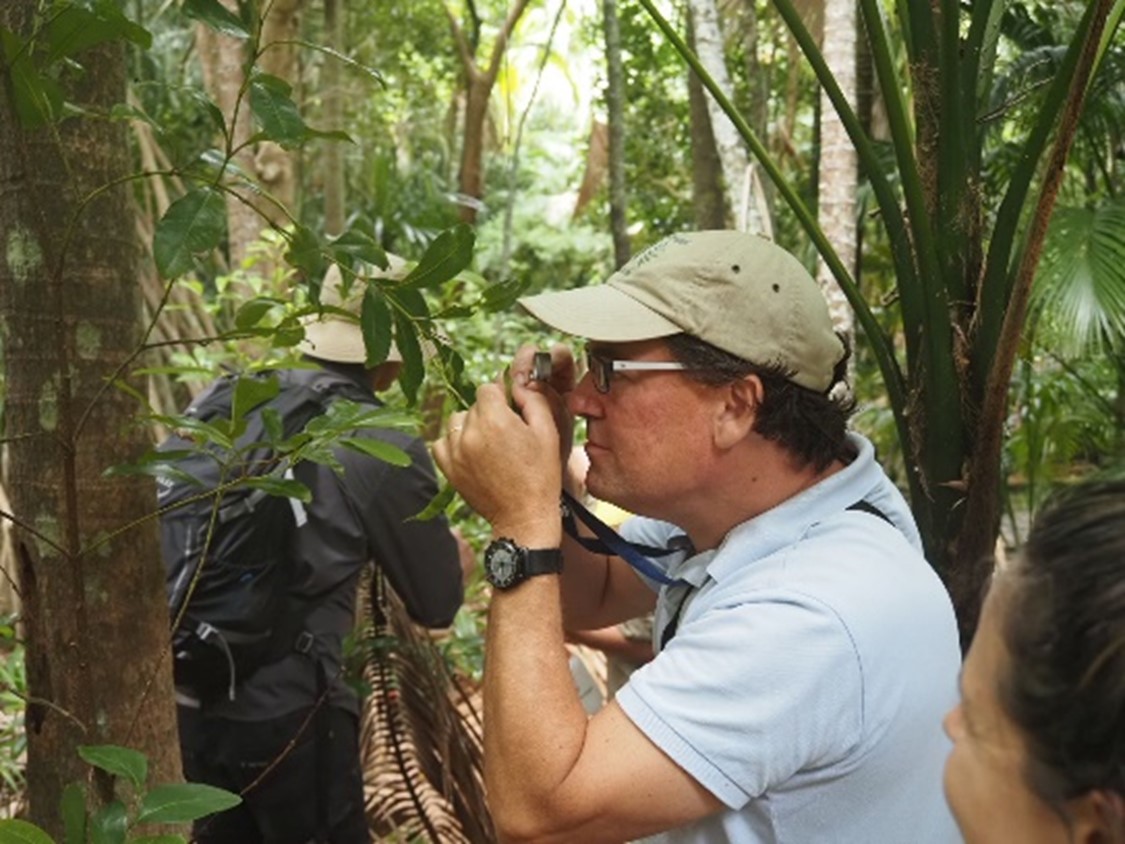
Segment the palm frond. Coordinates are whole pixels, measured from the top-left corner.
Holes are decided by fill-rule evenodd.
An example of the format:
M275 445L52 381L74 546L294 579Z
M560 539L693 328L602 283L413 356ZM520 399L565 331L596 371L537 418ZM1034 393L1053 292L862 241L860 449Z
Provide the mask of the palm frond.
M1074 356L1086 350L1095 350L1125 341L1125 197L1120 197L1093 208L1059 208L1052 220L1043 260L1033 288L1032 308L1046 317L1047 322L1056 333L1059 351Z
M495 839L484 791L482 726L478 696L464 680L453 675L429 634L411 622L400 600L382 584L377 572L364 604L370 611L370 652L363 675L371 690L365 702L361 728L361 746L367 813L375 840L445 844L491 844Z

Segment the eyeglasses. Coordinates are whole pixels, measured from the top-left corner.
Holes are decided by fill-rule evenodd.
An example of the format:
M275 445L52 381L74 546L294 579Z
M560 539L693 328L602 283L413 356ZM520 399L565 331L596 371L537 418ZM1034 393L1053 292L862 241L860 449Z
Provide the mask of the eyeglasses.
M616 372L627 371L688 371L692 368L683 363L670 361L651 361L617 360L604 357L585 349L585 362L596 390L603 395L609 392L612 374Z

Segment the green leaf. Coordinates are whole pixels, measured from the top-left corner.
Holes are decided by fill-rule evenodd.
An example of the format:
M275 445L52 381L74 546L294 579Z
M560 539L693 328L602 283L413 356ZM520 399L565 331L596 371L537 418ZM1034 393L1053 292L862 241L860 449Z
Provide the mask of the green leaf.
M385 252L375 240L365 233L353 228L346 231L329 243L329 250L339 263L351 264L346 260L350 257L378 267L384 269L389 265Z
M305 334L304 327L297 324L287 323L283 323L273 330L271 340L272 345L277 348L290 348L295 346L303 340Z
M396 344L403 359L403 366L398 379L404 395L409 405L413 406L417 400L417 394L425 373L423 357L417 334L417 329L411 320L396 311L394 315Z
M0 26L0 46L9 79L16 112L21 124L27 128L34 128L48 123L61 113L64 99L61 91L54 81L41 75L31 60L31 46L6 28Z
M272 407L266 407L261 411L261 416L265 432L270 442L278 442L284 437L284 429L280 414L276 408Z
M183 14L188 17L199 21L203 23L222 34L236 38L245 39L250 37L250 33L243 21L228 10L216 0L185 0L182 7Z
M388 298L395 300L402 309L409 315L418 319L426 320L430 318L429 308L424 296L418 289L410 288L404 288L397 286L387 291Z
M308 48L322 53L335 58L347 65L364 73L385 87L386 83L381 73L375 68L362 64L332 48L305 40L299 40L296 42Z
M138 791L142 789L147 777L147 757L138 751L115 745L99 745L95 746L78 746L78 755L90 765L101 769L115 776L128 779Z
M511 309L517 299L524 291L526 284L521 281L509 281L492 285L484 290L481 297L481 306L487 313L495 313Z
M366 351L366 366L370 368L382 363L386 360L390 350L392 329L392 317L384 298L375 287L369 286L364 295L361 306L360 325Z
M207 252L217 247L221 241L226 228L226 208L222 193L210 188L195 189L172 203L156 227L153 242L153 253L158 270L163 278L171 278L183 274L193 267L193 255Z
M285 259L290 265L304 273L308 281L310 296L314 302L319 302L321 284L327 268L327 262L322 251L320 242L311 230L302 226L297 226L290 236L289 247L285 254Z
M26 821L15 819L1 819L0 824L0 844L55 844L54 840L38 827Z
M143 836L130 838L129 844L186 844L185 839L179 835L147 835Z
M456 495L456 490L447 483L442 486L434 497L421 512L407 519L407 521L430 521L446 512Z
M361 438L353 437L341 439L341 445L350 449L370 456L397 467L406 467L412 463L411 456L398 447L384 441L372 438Z
M205 485L198 479L169 462L154 462L148 463L143 462L134 464L118 464L108 467L103 473L105 477L144 476L186 483L198 486L202 489Z
M475 236L473 228L463 223L441 233L428 248L419 263L403 280L402 287L431 288L450 280L467 267L472 259Z
M114 801L106 806L93 817L90 827L91 844L124 844L128 826L128 821L124 804L119 801Z
M345 142L355 144L356 142L354 138L346 132L342 130L321 130L306 125L304 140L309 140L315 138L328 140Z
M127 19L120 9L109 3L98 3L91 9L75 5L65 6L51 17L46 28L47 64L53 64L63 59L72 57L98 44L123 38L147 50L152 45L152 35L147 29Z
M86 816L85 794L81 786L76 783L71 783L64 788L60 802L60 808L64 826L64 844L85 844L86 838Z
M1059 207L1053 216L1032 293L1032 305L1038 311L1045 314L1060 336L1053 343L1064 353L1075 357L1125 340L1125 197L1104 201L1093 208Z
M158 786L145 794L136 823L185 823L232 808L242 802L242 798L228 791L199 783L183 783Z
M275 76L259 73L254 75L250 87L250 102L252 111L257 118L267 138L278 143L284 148L289 149L299 145L307 138L309 131L290 96L291 86L283 80Z
M244 303L238 310L235 316L235 326L240 330L249 330L255 326L274 308L280 303L276 300L264 297L256 297Z
M276 396L281 389L276 374L271 374L266 377L243 376L238 378L236 382L232 401L231 416L232 421L242 419L254 408Z
M311 493L305 485L295 480L271 475L247 477L244 482L246 486L263 490L273 496L292 498L308 504L311 500Z

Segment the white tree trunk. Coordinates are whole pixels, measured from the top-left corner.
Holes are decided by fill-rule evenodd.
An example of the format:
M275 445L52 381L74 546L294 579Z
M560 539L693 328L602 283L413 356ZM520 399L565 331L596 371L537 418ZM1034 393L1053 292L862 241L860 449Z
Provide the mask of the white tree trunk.
M748 201L745 189L749 161L744 142L737 130L713 98L707 96L707 107L722 168L724 191L728 207L734 215L736 227L742 230L761 231L760 224L752 225L753 209L757 206L752 196ZM700 62L721 90L729 94L733 90L724 55L724 43L716 0L690 0L695 47Z
M819 223L829 242L833 245L845 267L854 269L856 261L856 223L857 155L845 129L827 95L822 90L820 112L820 147L818 209ZM847 101L854 107L856 100L856 6L854 0L825 0L823 50L825 59ZM818 261L817 278L828 301L834 324L838 330L846 333L851 341L854 334L854 313L823 259Z

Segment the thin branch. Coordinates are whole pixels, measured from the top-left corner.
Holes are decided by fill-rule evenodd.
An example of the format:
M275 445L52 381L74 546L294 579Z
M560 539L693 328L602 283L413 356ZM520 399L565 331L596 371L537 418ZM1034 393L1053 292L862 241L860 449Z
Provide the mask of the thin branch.
M464 33L456 17L446 1L442 5L448 17L462 68L468 77L479 75L479 71L476 67L471 50Z
M56 551L64 556L68 555L67 550L53 541L43 534L13 514L4 510L0 510L0 519L4 519L12 523L22 530L30 534L36 539L52 548Z
M490 86L498 76L501 64L507 48L507 43L517 23L531 0L518 0L510 10L503 26L494 43L489 67L486 74Z

